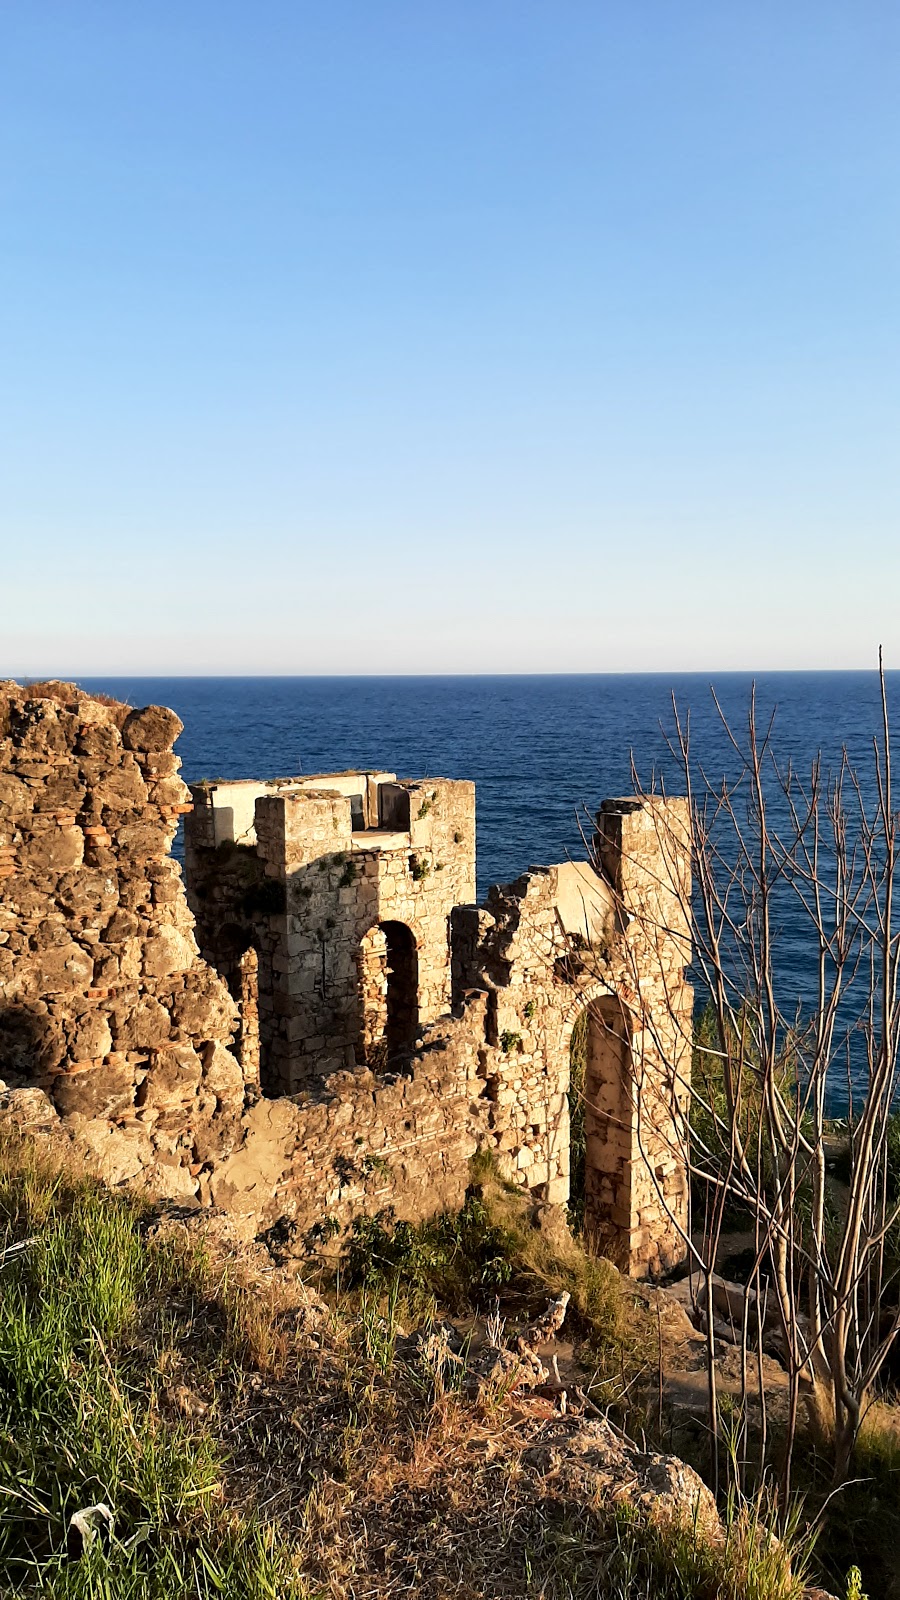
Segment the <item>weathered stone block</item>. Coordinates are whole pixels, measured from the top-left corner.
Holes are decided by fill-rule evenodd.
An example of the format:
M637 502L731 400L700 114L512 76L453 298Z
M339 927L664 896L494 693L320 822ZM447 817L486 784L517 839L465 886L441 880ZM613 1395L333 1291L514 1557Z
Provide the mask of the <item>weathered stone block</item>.
M196 943L191 936L172 927L161 926L153 937L145 942L143 954L143 973L149 978L166 976L189 969L197 955Z
M171 749L183 728L183 724L176 714L167 708L156 706L151 706L130 713L124 720L121 733L123 743L128 750L137 751L163 752Z

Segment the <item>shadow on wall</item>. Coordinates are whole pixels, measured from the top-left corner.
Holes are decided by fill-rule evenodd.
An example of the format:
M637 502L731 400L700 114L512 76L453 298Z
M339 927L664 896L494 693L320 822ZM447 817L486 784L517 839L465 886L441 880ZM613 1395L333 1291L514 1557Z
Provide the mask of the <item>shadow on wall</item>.
M72 1066L72 1038L67 1041L59 1024L46 1012L25 1004L14 1004L0 1009L0 1084L12 1090L33 1089L42 1091L40 1104L46 1112L48 1105L62 1116L80 1114L89 1117L116 1117L134 1106L135 1074L124 1053L110 1054L107 1019L100 1013L88 1013L86 1026L102 1029L106 1037L99 1042L101 1057ZM38 1110L39 1102L33 1099L27 1102L30 1113Z
M0 1077L10 1088L43 1084L64 1059L66 1047L62 1032L46 1010L38 1010L24 1004L15 1004L0 1008Z

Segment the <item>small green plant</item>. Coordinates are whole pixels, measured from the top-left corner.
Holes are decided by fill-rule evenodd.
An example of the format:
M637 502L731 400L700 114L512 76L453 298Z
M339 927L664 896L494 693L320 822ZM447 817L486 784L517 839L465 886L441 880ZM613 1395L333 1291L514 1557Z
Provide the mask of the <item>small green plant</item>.
M334 1216L329 1214L313 1224L310 1230L310 1237L315 1241L326 1242L340 1234L342 1230L340 1221Z
M410 874L415 882L423 882L430 874L432 869L429 861L423 857L413 855L410 860Z
M521 1053L523 1046L522 1035L513 1029L505 1029L500 1033L499 1043L503 1053L508 1055L514 1052Z
M859 1567L854 1565L850 1569L847 1576L847 1583L846 1600L868 1600L868 1596L862 1591L862 1575Z
M584 1011L577 1019L572 1031L570 1042L570 1084L568 1093L570 1128L570 1193L567 1211L569 1225L576 1236L582 1232L584 1220L586 1163L585 1088L588 1030L588 1012Z
M533 1000L529 1000L525 1005L523 1009L523 1015L526 1021L531 1021L536 1013L536 1002Z
M365 1355L383 1377L390 1372L394 1359L398 1324L399 1278L394 1278L389 1283L383 1305L381 1295L368 1286L364 1289L360 1309L360 1325Z
M374 1287L400 1282L413 1299L426 1303L436 1295L461 1309L473 1294L478 1297L507 1283L513 1271L510 1258L515 1237L491 1219L487 1206L477 1195L470 1195L459 1213L446 1213L419 1225L397 1220L391 1206L372 1216L355 1218L344 1254L344 1273L347 1284Z
M390 1166L384 1157L376 1153L370 1152L363 1158L362 1166L365 1176L374 1173L386 1176L390 1174Z
M425 796L422 800L417 813L417 821L424 818L433 811L436 796L434 792L429 796Z
M7 1257L0 1275L0 1564L3 1595L23 1597L43 1594L54 1600L161 1600L176 1594L246 1600L301 1594L289 1550L262 1524L222 1509L222 1458L213 1435L160 1416L160 1379L186 1335L186 1319L216 1315L221 1359L229 1362L235 1322L223 1296L214 1313L205 1285L202 1257L163 1240L149 1245L143 1235L141 1201L117 1195L0 1136L0 1239L24 1246ZM108 1547L98 1540L77 1563L66 1558L66 1529L73 1512L101 1500L113 1508L115 1523Z
M462 841L462 834L459 830L455 830L453 834L453 843L459 845Z
M352 860L347 860L342 873L338 881L338 886L342 888L351 886L355 882L357 875L357 868L355 864Z

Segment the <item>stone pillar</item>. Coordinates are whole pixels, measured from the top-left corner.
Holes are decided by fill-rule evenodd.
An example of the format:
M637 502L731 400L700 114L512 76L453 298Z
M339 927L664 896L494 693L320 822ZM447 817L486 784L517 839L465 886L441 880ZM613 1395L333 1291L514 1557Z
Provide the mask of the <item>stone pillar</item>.
M383 929L376 924L362 939L359 950L360 994L360 1036L357 1051L359 1063L371 1066L384 1066L388 1018L388 1001L387 940Z
M651 797L606 801L597 818L596 850L602 870L614 890L619 934L616 956L616 985L622 1008L622 1040L626 1054L630 1104L623 1100L621 1122L627 1145L619 1178L620 1197L614 1204L611 1219L622 1232L615 1253L620 1265L635 1275L665 1270L683 1260L686 1250L683 1235L689 1227L689 1186L686 1158L686 1122L691 1064L693 993L683 974L690 957L690 816L687 800Z
M258 1091L260 1086L260 1055L258 954L251 946L242 954L239 964L240 990L239 1007L240 1024L237 1052L241 1065L245 1085Z

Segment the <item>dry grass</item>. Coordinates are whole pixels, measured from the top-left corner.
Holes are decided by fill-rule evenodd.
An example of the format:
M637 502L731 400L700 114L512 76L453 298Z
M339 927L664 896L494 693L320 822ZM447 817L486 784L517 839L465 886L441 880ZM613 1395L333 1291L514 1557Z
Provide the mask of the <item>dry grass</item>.
M78 684L64 680L45 680L33 681L24 679L22 685L30 699L48 699L64 706L70 706L81 697L87 697L99 703L111 707L119 708L128 704L101 691L93 691L87 696L87 691L82 690Z
M331 1309L257 1251L241 1252L194 1221L160 1227L143 1204L107 1194L16 1140L0 1144L0 1217L7 1241L38 1240L0 1272L0 1356L17 1378L5 1387L0 1432L0 1521L10 1594L153 1600L180 1593L248 1600L317 1595L334 1600L524 1600L714 1600L795 1600L800 1584L741 1510L727 1549L712 1549L688 1529L659 1530L634 1521L608 1503L579 1499L537 1468L528 1453L553 1401L500 1394L467 1399L454 1372L429 1363L399 1319L411 1309L396 1290L362 1291L354 1308ZM70 1509L107 1498L118 1514L113 1546L72 1564L60 1552ZM531 1239L523 1240L528 1270L547 1287L580 1282L585 1318L602 1309L606 1327L614 1321L606 1296L572 1256L552 1266L548 1240ZM34 1501L26 1525L14 1508L25 1487ZM47 1374L35 1390L26 1369Z

